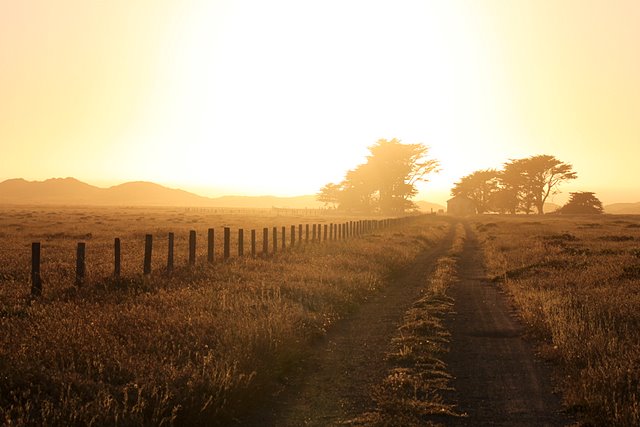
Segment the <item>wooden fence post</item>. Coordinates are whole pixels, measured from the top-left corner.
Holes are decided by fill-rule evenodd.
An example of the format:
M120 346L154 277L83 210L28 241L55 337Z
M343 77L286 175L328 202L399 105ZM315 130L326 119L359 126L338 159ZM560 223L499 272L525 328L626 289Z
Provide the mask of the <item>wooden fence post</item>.
M224 227L224 234L223 253L223 257L225 261L229 259L230 255L230 227Z
M295 225L291 225L291 242L290 246L293 248L295 246L296 238L296 229Z
M308 243L309 241L309 224L305 224L305 243Z
M273 227L273 248L273 254L276 254L277 252L277 227Z
M238 233L238 256L243 258L244 254L244 230L239 228Z
M327 241L328 233L328 225L326 224L324 224L324 230L323 241Z
M40 296L42 292L42 282L40 274L41 254L41 247L40 242L32 242L32 256L31 279L31 296Z
M257 230L253 229L251 231L251 255L254 259L256 255L256 231Z
M76 269L75 286L81 286L84 282L86 267L85 260L86 246L85 242L78 242L77 246L76 257Z
M286 227L284 226L282 226L282 249L285 250L286 248Z
M114 276L117 280L120 277L121 273L121 245L120 238L115 238L114 243Z
M312 228L313 230L312 237L312 241L315 242L316 238L316 226L317 228L316 224L313 224Z
M188 261L191 266L195 265L196 259L196 232L195 230L191 230L189 234L189 261Z
M302 242L303 225L301 224L299 224L298 227L298 244L301 244Z
M330 223L329 226L329 240L333 240L333 223Z
M151 272L152 247L153 236L150 233L145 236L145 246L144 255L143 274L148 276Z
M263 256L267 256L268 254L268 228L264 227L266 228L263 228Z
M167 266L166 268L168 272L169 272L173 271L174 265L174 244L175 236L173 232L169 232L168 235L168 240L167 261Z
M213 264L214 263L215 253L215 244L214 246L215 238L215 232L213 228L209 228L208 231L207 243L208 251L207 259L209 264Z

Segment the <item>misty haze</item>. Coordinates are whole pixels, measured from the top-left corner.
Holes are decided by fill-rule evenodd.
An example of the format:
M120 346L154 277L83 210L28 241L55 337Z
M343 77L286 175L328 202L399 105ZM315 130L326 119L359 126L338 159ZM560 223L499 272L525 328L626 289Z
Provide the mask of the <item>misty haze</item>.
M640 426L640 292L640 178L637 165L640 154L640 2L523 0L431 1L155 0L98 2L26 0L0 3L0 424L11 426L523 426Z

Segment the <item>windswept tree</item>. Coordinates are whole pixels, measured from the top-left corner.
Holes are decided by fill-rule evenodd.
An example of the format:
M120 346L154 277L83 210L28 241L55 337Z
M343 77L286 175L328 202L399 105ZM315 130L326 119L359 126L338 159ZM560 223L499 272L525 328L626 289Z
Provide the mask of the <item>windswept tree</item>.
M332 183L328 183L320 189L316 196L317 200L324 203L326 208L330 204L335 208L338 204L340 200L341 192L341 186L337 184Z
M369 155L366 162L347 172L344 180L338 185L337 196L339 207L345 210L364 212L378 211L385 214L398 214L415 206L410 199L417 194L416 184L421 181L428 181L428 175L437 171L439 164L437 160L428 157L429 148L422 144L403 144L397 139L388 140L380 139L373 145L369 147ZM336 192L336 188L329 184L318 193L318 200L324 201Z
M566 214L603 214L603 206L601 201L596 197L594 192L572 192L568 201L565 205L558 209L557 213Z
M373 145L369 147L370 154L367 158L367 164L370 168L371 182L378 192L380 212L388 214L401 213L414 205L409 200L417 194L416 183L427 180L427 175L436 170L439 164L436 160L427 158L428 148L422 144L403 144L395 138L391 140L380 139Z
M378 201L376 194L376 190L371 178L372 171L368 164L366 163L360 165L354 169L347 172L344 180L341 185L341 191L339 199L339 207L344 210L365 213L371 213L375 211Z
M539 155L521 159L513 159L505 163L503 169L498 171L491 169L477 171L462 178L452 189L452 195L463 195L473 200L476 204L479 212L484 212L492 210L502 213L516 214L518 212L531 213L535 207L539 214L544 214L544 205L550 195L558 194L560 183L568 180L577 179L577 174L572 169L572 165L561 161L550 155Z
M507 188L503 186L499 186L499 188L492 194L491 203L492 210L502 214L515 214L518 212L519 202L517 189Z
M562 182L577 178L577 173L572 170L573 168L571 164L565 163L550 155L538 155L522 159L512 160L505 164L503 180L507 177L510 181L510 185L515 186L520 194L521 208L528 213L534 206L537 210L538 214L544 214L544 205L549 196L559 193L559 187Z
M505 203L506 210L511 213L523 212L527 214L532 212L534 205L532 183L527 179L528 173L528 159L513 159L504 164L503 170L499 173L500 187L500 202Z
M491 205L495 195L499 188L498 172L494 169L485 169L476 171L462 178L456 183L451 191L452 196L464 196L474 201L479 214L487 212L491 209Z

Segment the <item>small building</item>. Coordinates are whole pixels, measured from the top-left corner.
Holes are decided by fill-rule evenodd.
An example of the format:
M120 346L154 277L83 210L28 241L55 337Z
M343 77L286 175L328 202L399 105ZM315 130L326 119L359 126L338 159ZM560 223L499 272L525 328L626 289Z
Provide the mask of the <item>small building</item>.
M450 215L462 216L469 215L475 215L477 211L476 205L474 201L466 196L459 195L452 198L447 201L447 214Z

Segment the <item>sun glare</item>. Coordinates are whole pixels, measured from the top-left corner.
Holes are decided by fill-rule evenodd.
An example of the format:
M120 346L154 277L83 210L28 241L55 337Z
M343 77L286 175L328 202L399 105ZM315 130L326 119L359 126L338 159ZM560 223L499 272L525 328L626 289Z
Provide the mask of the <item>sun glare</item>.
M212 187L290 195L312 193L327 182L341 180L345 172L364 160L366 148L380 138L398 138L408 143L421 142L432 146L436 140L444 152L459 153L467 133L475 132L484 119L471 113L482 101L491 82L478 86L463 71L474 67L485 81L492 73L490 63L479 57L478 48L471 35L474 23L460 18L459 12L453 5L442 3L429 7L419 2L407 2L391 6L378 3L325 3L312 7L291 1L270 3L229 3L221 10L210 4L198 4L171 37L182 42L173 44L170 57L176 58L163 71L167 83L159 99L172 99L170 104L159 102L153 106L136 145L154 153L154 164L146 165L146 173L161 181L202 187L209 182ZM464 170L454 164L448 170Z
M458 178L480 168L498 167L509 159L548 152L576 165L582 187L623 188L639 151L637 113L640 109L640 86L637 81L640 59L633 48L640 34L636 24L640 9L631 2L612 7L568 1L548 11L547 2L428 2L328 1L311 3L289 0L264 1L192 1L181 3L143 0L135 5L117 2L108 6L80 1L72 8L34 1L0 5L0 63L6 71L0 78L0 111L5 120L0 132L4 152L1 178L45 179L54 176L75 176L88 182L122 182L128 180L146 180L213 193L273 194L288 195L313 193L326 183L340 181L346 171L364 161L368 147L381 138L428 144L442 165L442 173L423 188L425 199L431 191L447 192ZM605 168L606 183L592 171ZM605 142L617 148L604 151L599 147Z

